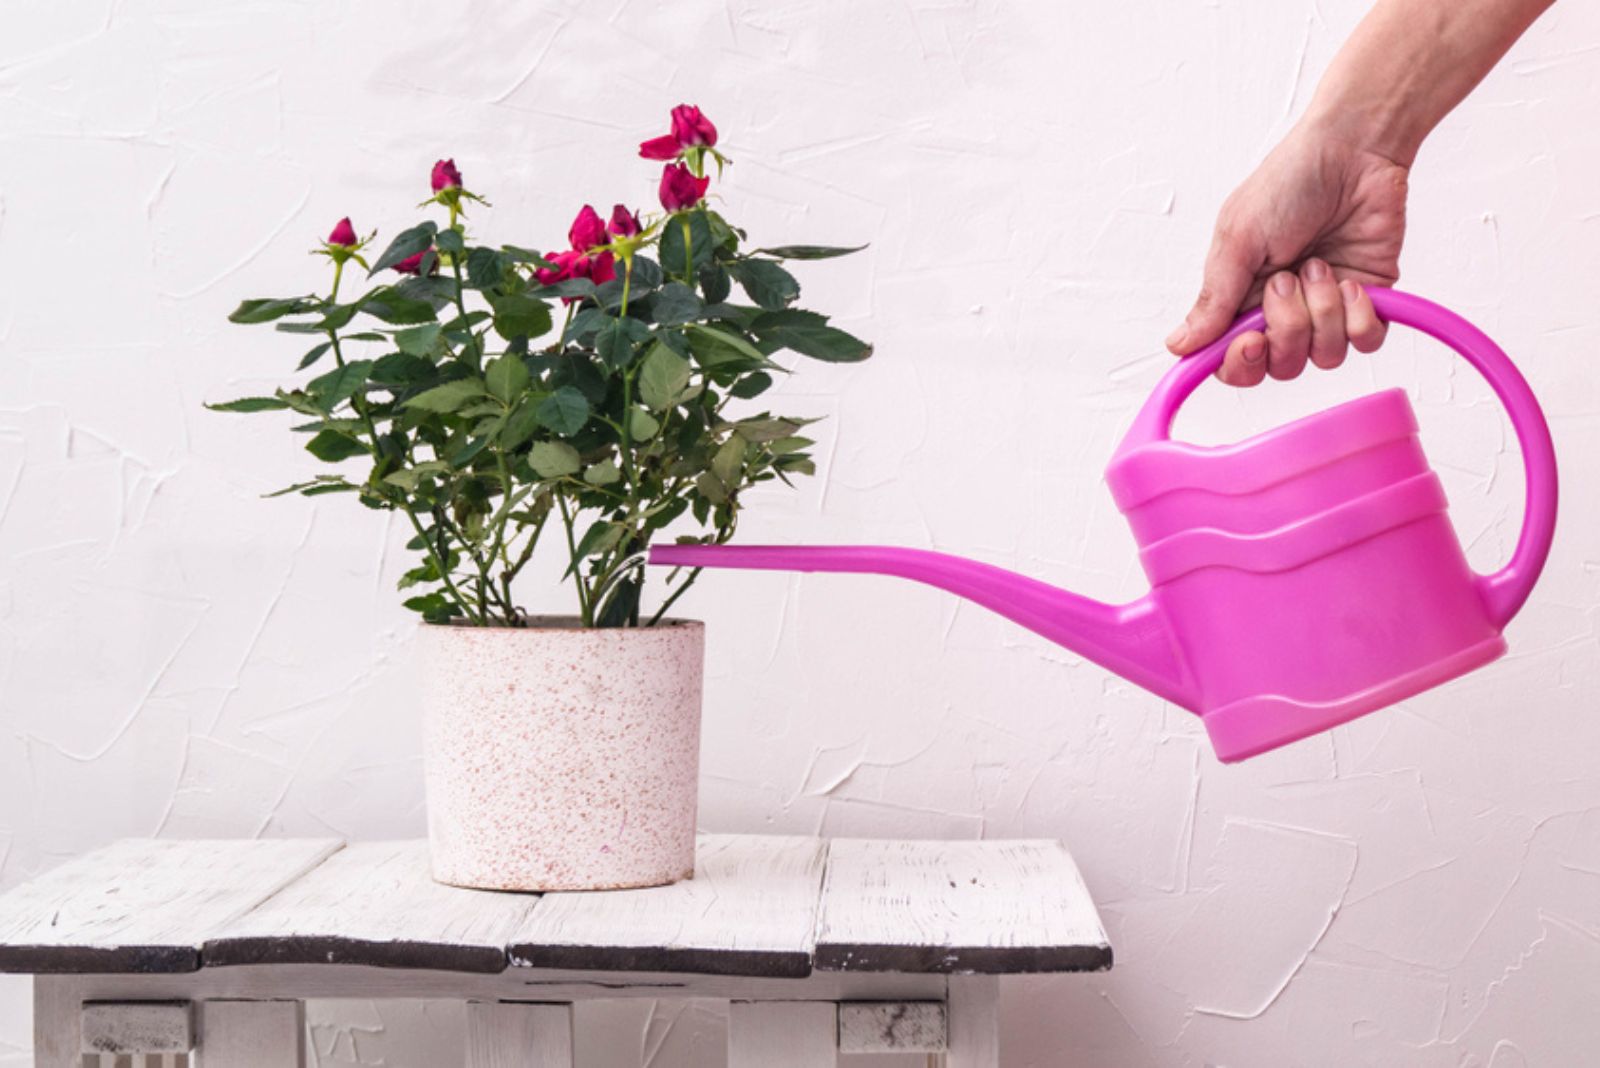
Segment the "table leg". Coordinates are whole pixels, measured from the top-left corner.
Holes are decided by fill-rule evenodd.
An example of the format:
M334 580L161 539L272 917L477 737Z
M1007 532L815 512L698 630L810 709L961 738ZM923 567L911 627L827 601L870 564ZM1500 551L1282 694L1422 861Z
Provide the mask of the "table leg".
M197 1048L199 1068L305 1068L305 1028L304 1005L299 1001L257 1001L211 1000L201 1003Z
M946 1068L999 1068L998 1000L999 990L998 976L951 975L948 986L948 1034L949 1048L945 1060Z
M838 1009L834 1002L762 1002L732 1001L729 1006L728 1068L836 1068L838 1056Z
M574 1061L572 1006L564 1003L546 1004L507 1002L474 1002L467 1003L467 1068L572 1068Z
M80 1068L82 1043L81 1024L82 994L72 979L63 977L39 976L34 979L34 1068Z

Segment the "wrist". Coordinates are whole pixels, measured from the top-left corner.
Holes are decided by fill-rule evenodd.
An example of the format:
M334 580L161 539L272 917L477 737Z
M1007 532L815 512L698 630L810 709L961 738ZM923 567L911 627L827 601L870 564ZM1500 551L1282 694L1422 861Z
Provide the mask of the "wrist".
M1319 141L1333 140L1345 143L1359 150L1380 156L1406 168L1411 166L1429 130L1404 106L1405 92L1398 92L1380 97L1335 92L1319 92L1297 125L1297 132Z

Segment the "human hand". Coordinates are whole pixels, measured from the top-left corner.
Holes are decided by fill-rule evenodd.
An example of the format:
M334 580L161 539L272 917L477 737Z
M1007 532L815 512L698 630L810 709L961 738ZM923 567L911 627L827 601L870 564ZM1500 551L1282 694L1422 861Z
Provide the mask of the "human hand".
M1408 168L1315 125L1301 125L1287 137L1222 205L1204 271L1203 289L1185 321L1166 341L1170 351L1186 356L1220 337L1243 309L1262 304L1267 331L1249 331L1231 341L1217 377L1233 386L1255 386L1268 374L1277 379L1295 378L1309 362L1326 369L1342 364L1348 343L1362 352L1375 351L1387 332L1361 285L1392 285L1398 278L1398 258L1404 234Z

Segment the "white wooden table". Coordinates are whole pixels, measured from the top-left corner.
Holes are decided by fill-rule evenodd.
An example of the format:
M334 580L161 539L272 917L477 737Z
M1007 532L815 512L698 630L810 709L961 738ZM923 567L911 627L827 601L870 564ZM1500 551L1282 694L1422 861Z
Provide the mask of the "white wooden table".
M996 1065L998 975L1109 969L1113 957L1097 913L1068 852L1056 841L910 841L707 835L700 840L696 878L666 888L538 895L456 890L430 880L425 842L341 843L335 840L198 841L128 840L78 859L0 897L0 972L35 974L35 1064L47 1068L136 1064L214 1068L299 1068L303 1063L305 998L453 998L468 1001L468 1038L461 1062L476 1068L571 1068L573 1002L601 998L713 997L729 1000L729 1063L736 1068L810 1068L836 1064L838 1052L928 1051L955 1068Z

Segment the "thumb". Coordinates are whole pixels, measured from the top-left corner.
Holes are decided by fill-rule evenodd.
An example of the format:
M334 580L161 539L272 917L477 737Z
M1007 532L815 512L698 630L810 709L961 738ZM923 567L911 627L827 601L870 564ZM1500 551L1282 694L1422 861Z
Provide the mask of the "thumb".
M1207 256L1200 295L1184 320L1166 339L1166 347L1176 355L1188 355L1220 337L1235 319L1264 259L1256 243L1242 236L1232 227L1219 226Z

